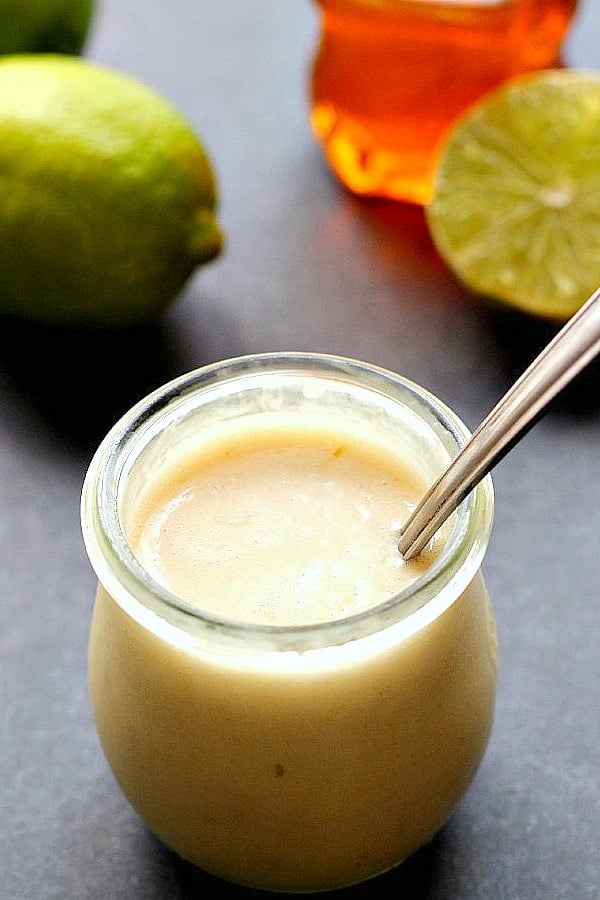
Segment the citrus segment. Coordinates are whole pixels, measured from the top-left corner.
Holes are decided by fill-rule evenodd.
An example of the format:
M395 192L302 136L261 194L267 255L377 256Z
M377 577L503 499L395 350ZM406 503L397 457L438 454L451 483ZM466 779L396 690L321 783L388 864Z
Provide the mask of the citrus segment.
M515 78L476 103L452 128L440 150L433 199L425 211L434 245L458 278L472 291L546 319L566 320L600 284L600 73L571 70L551 70Z

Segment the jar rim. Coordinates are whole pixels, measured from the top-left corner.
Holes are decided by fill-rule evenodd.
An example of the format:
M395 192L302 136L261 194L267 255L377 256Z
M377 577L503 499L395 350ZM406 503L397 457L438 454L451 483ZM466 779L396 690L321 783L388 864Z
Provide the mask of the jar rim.
M373 633L402 620L411 633L441 613L466 588L478 570L488 545L493 517L494 500L491 476L486 476L461 503L455 514L455 525L438 557L412 584L377 605L342 618L301 625L266 625L222 618L181 600L149 575L133 554L120 523L117 493L127 465L129 451L143 432L151 443L153 431L170 411L187 403L195 395L247 377L268 374L307 376L310 372L323 378L342 379L380 393L399 403L409 403L417 416L449 437L453 453L458 452L471 434L458 416L429 391L395 372L351 357L304 351L276 351L231 357L192 370L163 384L136 403L112 426L96 450L86 471L81 494L81 524L85 548L99 581L118 604L130 610L143 607L154 617L163 618L192 638L217 634L224 645L253 644L256 652L270 649L303 651L347 642Z

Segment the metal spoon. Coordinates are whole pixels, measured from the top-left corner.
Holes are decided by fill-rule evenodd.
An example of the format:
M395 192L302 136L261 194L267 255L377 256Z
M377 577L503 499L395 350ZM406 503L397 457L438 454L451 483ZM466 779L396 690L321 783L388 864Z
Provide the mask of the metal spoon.
M600 287L568 321L484 419L446 470L427 492L402 527L398 547L404 558L408 559L420 553L440 527L466 496L523 435L549 403L600 351Z

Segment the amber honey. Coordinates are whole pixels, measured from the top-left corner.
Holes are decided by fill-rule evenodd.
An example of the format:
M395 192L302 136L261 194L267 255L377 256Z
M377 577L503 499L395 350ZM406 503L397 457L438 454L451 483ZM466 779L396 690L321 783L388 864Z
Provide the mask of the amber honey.
M316 0L321 12L321 39L312 70L311 124L330 165L343 184L354 193L424 204L431 199L438 148L448 127L472 103L506 79L522 72L559 65L561 45L575 11L578 0L473 0L468 3L451 0Z

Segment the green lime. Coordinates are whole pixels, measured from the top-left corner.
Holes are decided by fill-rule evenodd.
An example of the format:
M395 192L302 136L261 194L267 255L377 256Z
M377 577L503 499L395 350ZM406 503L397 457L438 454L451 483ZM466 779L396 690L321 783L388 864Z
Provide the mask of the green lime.
M472 291L538 317L560 321L574 313L600 283L600 73L577 70L551 70L518 77L491 92L467 111L451 130L441 148L433 199L425 212L434 244L455 275Z
M77 54L81 51L88 36L94 8L94 0L0 0L0 54L8 54L26 52L39 52Z
M90 63L78 56L31 54L0 58L0 311L54 323L122 325L157 317L178 293L195 268L220 254L223 235L216 219L217 189L214 169L202 143L183 116L157 93L127 76Z

